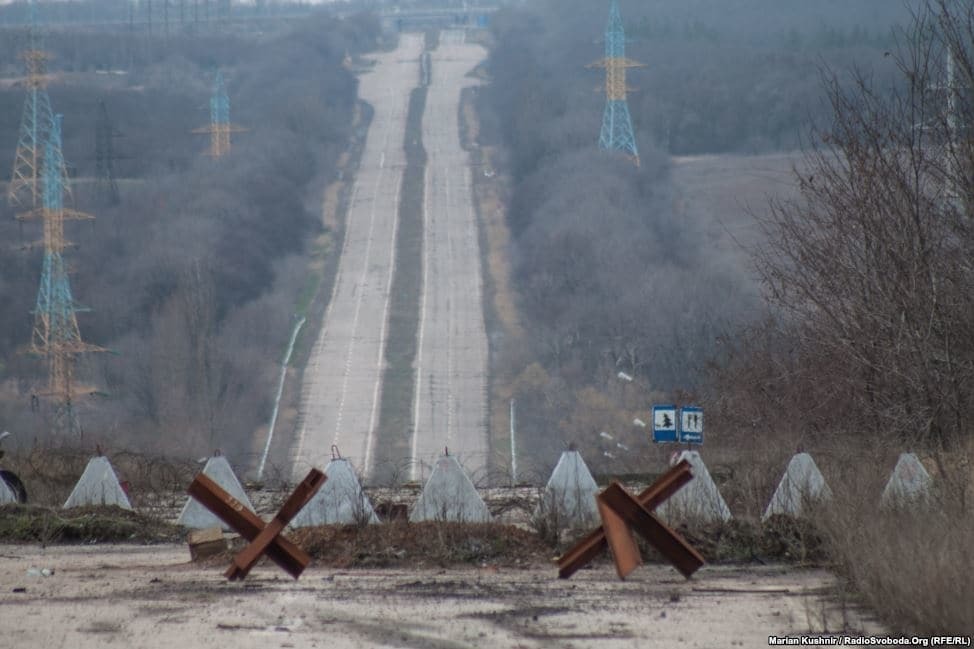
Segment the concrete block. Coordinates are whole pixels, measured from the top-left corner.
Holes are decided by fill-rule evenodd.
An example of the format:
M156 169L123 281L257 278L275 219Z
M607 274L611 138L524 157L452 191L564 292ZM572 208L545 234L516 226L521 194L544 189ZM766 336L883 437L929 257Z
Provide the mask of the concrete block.
M63 507L67 508L91 505L115 505L128 510L132 509L129 499L120 485L116 475L107 457L103 456L98 456L91 459Z
M0 505L17 502L17 498L12 488L11 488L0 478Z
M212 556L218 555L223 553L227 550L228 546L220 526L215 526L204 529L191 531L188 535L187 539L192 561L197 561Z
M251 511L255 511L254 507L235 474L225 456L217 455L209 458L202 472ZM231 531L227 525L197 501L190 497L185 504L177 521L181 525L193 529L203 529L217 526L226 531Z
M564 528L587 527L597 523L599 519L596 498L598 487L580 453L574 449L563 452L548 481L535 515L549 517Z
M378 523L379 520L368 498L364 492L352 465L347 459L339 458L330 461L324 471L328 480L291 522L291 527L302 527L332 524L341 524Z
M804 452L796 454L792 457L781 480L768 505L762 517L763 521L773 515L785 515L798 517L802 515L804 507L814 501L822 501L831 499L832 493L819 469L810 455Z
M900 456L883 492L881 500L882 504L887 506L900 504L900 505L925 500L929 495L929 491L932 480L929 474L915 454L911 453L904 453Z
M685 459L691 464L693 479L658 509L663 518L670 522L682 519L690 519L706 522L730 521L732 515L698 452L684 450L670 462L674 465Z
M411 522L428 521L476 522L489 522L491 518L489 511L476 489L454 456L444 455L438 459L420 497L414 506L409 519Z

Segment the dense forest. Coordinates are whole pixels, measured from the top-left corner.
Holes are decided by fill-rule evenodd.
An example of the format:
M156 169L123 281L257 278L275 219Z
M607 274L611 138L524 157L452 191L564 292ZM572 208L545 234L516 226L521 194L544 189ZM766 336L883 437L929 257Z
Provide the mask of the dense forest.
M85 390L95 394L78 400L77 407L87 439L168 452L197 453L220 447L235 455L248 451L253 432L269 418L277 368L308 282L307 265L314 236L321 231L321 188L336 175L336 163L351 134L356 92L355 77L341 66L344 56L376 47L378 21L363 14L340 20L319 11L295 23L268 24L260 30L234 28L168 35L79 29L47 33L45 48L51 53L49 94L55 112L63 114L64 152L73 179L74 208L95 214L94 222L68 222L67 235L74 245L66 253L75 298L92 311L78 314L83 338L111 352L85 356L77 372ZM31 411L29 395L44 380L39 361L23 352L28 343L40 270L39 225L14 221L15 211L4 205L0 236L8 244L0 259L0 378L3 382L0 416L11 430L28 431L43 440L50 431L50 410ZM232 122L246 130L234 135L233 152L219 159L207 158L208 136L192 130L209 125L209 97L217 69L226 77ZM120 199L117 205L95 191L95 133L101 101L111 119ZM0 87L0 160L12 161L25 89L18 84ZM18 42L1 39L0 65L7 76L16 76Z
M601 57L607 3L574 3L570 12L559 2L540 2L498 12L492 23L491 82L480 95L485 138L501 145L513 178L510 210L513 268L530 339L499 361L512 373L520 430L537 457L549 457L569 441L597 445L603 430L624 438L645 434L632 427L634 417L644 417L649 401L702 396L709 381L708 368L744 324L760 320L766 311L748 268L737 259L700 248L702 222L676 214L669 156L705 153L741 154L794 149L810 139L812 125L829 126L833 113L823 81L834 70L838 85L853 84L857 68L885 94L901 83L889 50L896 44L894 25L909 18L907 8L897 3L787 3L788 10L768 12L766 3L746 0L731 3L699 0L690 3L620 2L627 33L627 56L648 66L629 71L629 104L642 162L638 169L621 156L600 154L596 146L605 96L591 91L602 83L603 71L584 67ZM633 383L617 380L620 370L636 379Z

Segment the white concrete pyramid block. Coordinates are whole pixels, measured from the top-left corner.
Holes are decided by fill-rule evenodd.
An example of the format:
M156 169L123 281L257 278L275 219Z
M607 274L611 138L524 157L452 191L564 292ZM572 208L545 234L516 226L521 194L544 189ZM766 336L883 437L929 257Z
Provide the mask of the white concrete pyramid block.
M17 502L17 498L14 490L10 487L0 478L0 505Z
M254 507L248 497L226 458L220 454L208 458L202 472L251 511L255 511ZM231 530L228 526L191 496L185 504L178 519L178 524L194 529L203 529L218 526L225 530Z
M67 508L91 505L115 505L128 510L132 509L129 499L119 484L117 477L107 457L103 456L98 456L91 459L63 507Z
M491 518L489 511L473 484L454 456L444 455L438 459L420 497L414 506L409 518L410 522L431 521L476 522L489 522Z
M693 479L667 500L659 510L664 517L671 520L682 518L689 518L706 522L727 521L732 518L731 513L698 452L685 450L673 461L674 465L685 459L690 463Z
M831 499L832 493L820 471L811 456L807 453L802 452L795 455L791 458L786 470L763 515L762 521L773 515L786 515L800 518L804 505L814 501L821 501Z
M928 496L932 478L914 453L901 454L882 495L882 504L889 505L921 500Z
M332 524L355 524L363 522L378 523L379 521L368 498L364 492L352 465L347 459L338 458L330 461L324 471L328 479L314 496L294 518L290 524L294 527L302 527Z
M598 487L580 453L575 450L568 450L563 452L550 477L535 516L551 516L565 527L580 527L590 525L598 521L599 517L595 498L598 492Z

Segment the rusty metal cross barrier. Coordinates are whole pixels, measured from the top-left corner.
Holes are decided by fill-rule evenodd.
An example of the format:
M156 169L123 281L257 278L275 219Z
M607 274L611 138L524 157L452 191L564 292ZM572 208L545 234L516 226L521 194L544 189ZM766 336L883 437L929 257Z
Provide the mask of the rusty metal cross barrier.
M607 547L610 547L619 577L623 579L643 562L632 534L633 529L641 535L687 578L704 564L704 558L678 534L657 518L653 511L692 479L690 464L684 459L668 471L649 487L635 497L628 493L620 483L614 482L595 498L603 524L585 537L558 559L559 577L565 579L570 577Z
M197 475L186 491L250 543L235 556L224 576L231 581L244 578L264 553L296 580L310 562L310 556L280 533L291 520L317 492L327 479L319 469L312 469L295 489L272 520L266 524L255 514L203 473Z

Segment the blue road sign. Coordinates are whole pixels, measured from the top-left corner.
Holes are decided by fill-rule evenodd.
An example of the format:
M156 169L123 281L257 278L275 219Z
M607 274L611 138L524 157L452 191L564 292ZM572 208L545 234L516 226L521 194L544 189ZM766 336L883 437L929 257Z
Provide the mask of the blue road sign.
M677 410L674 405L657 405L653 407L653 441L657 443L668 442L676 442L678 438L678 427Z
M694 406L686 406L681 409L680 431L679 438L681 442L689 444L703 444L703 412L702 408Z

